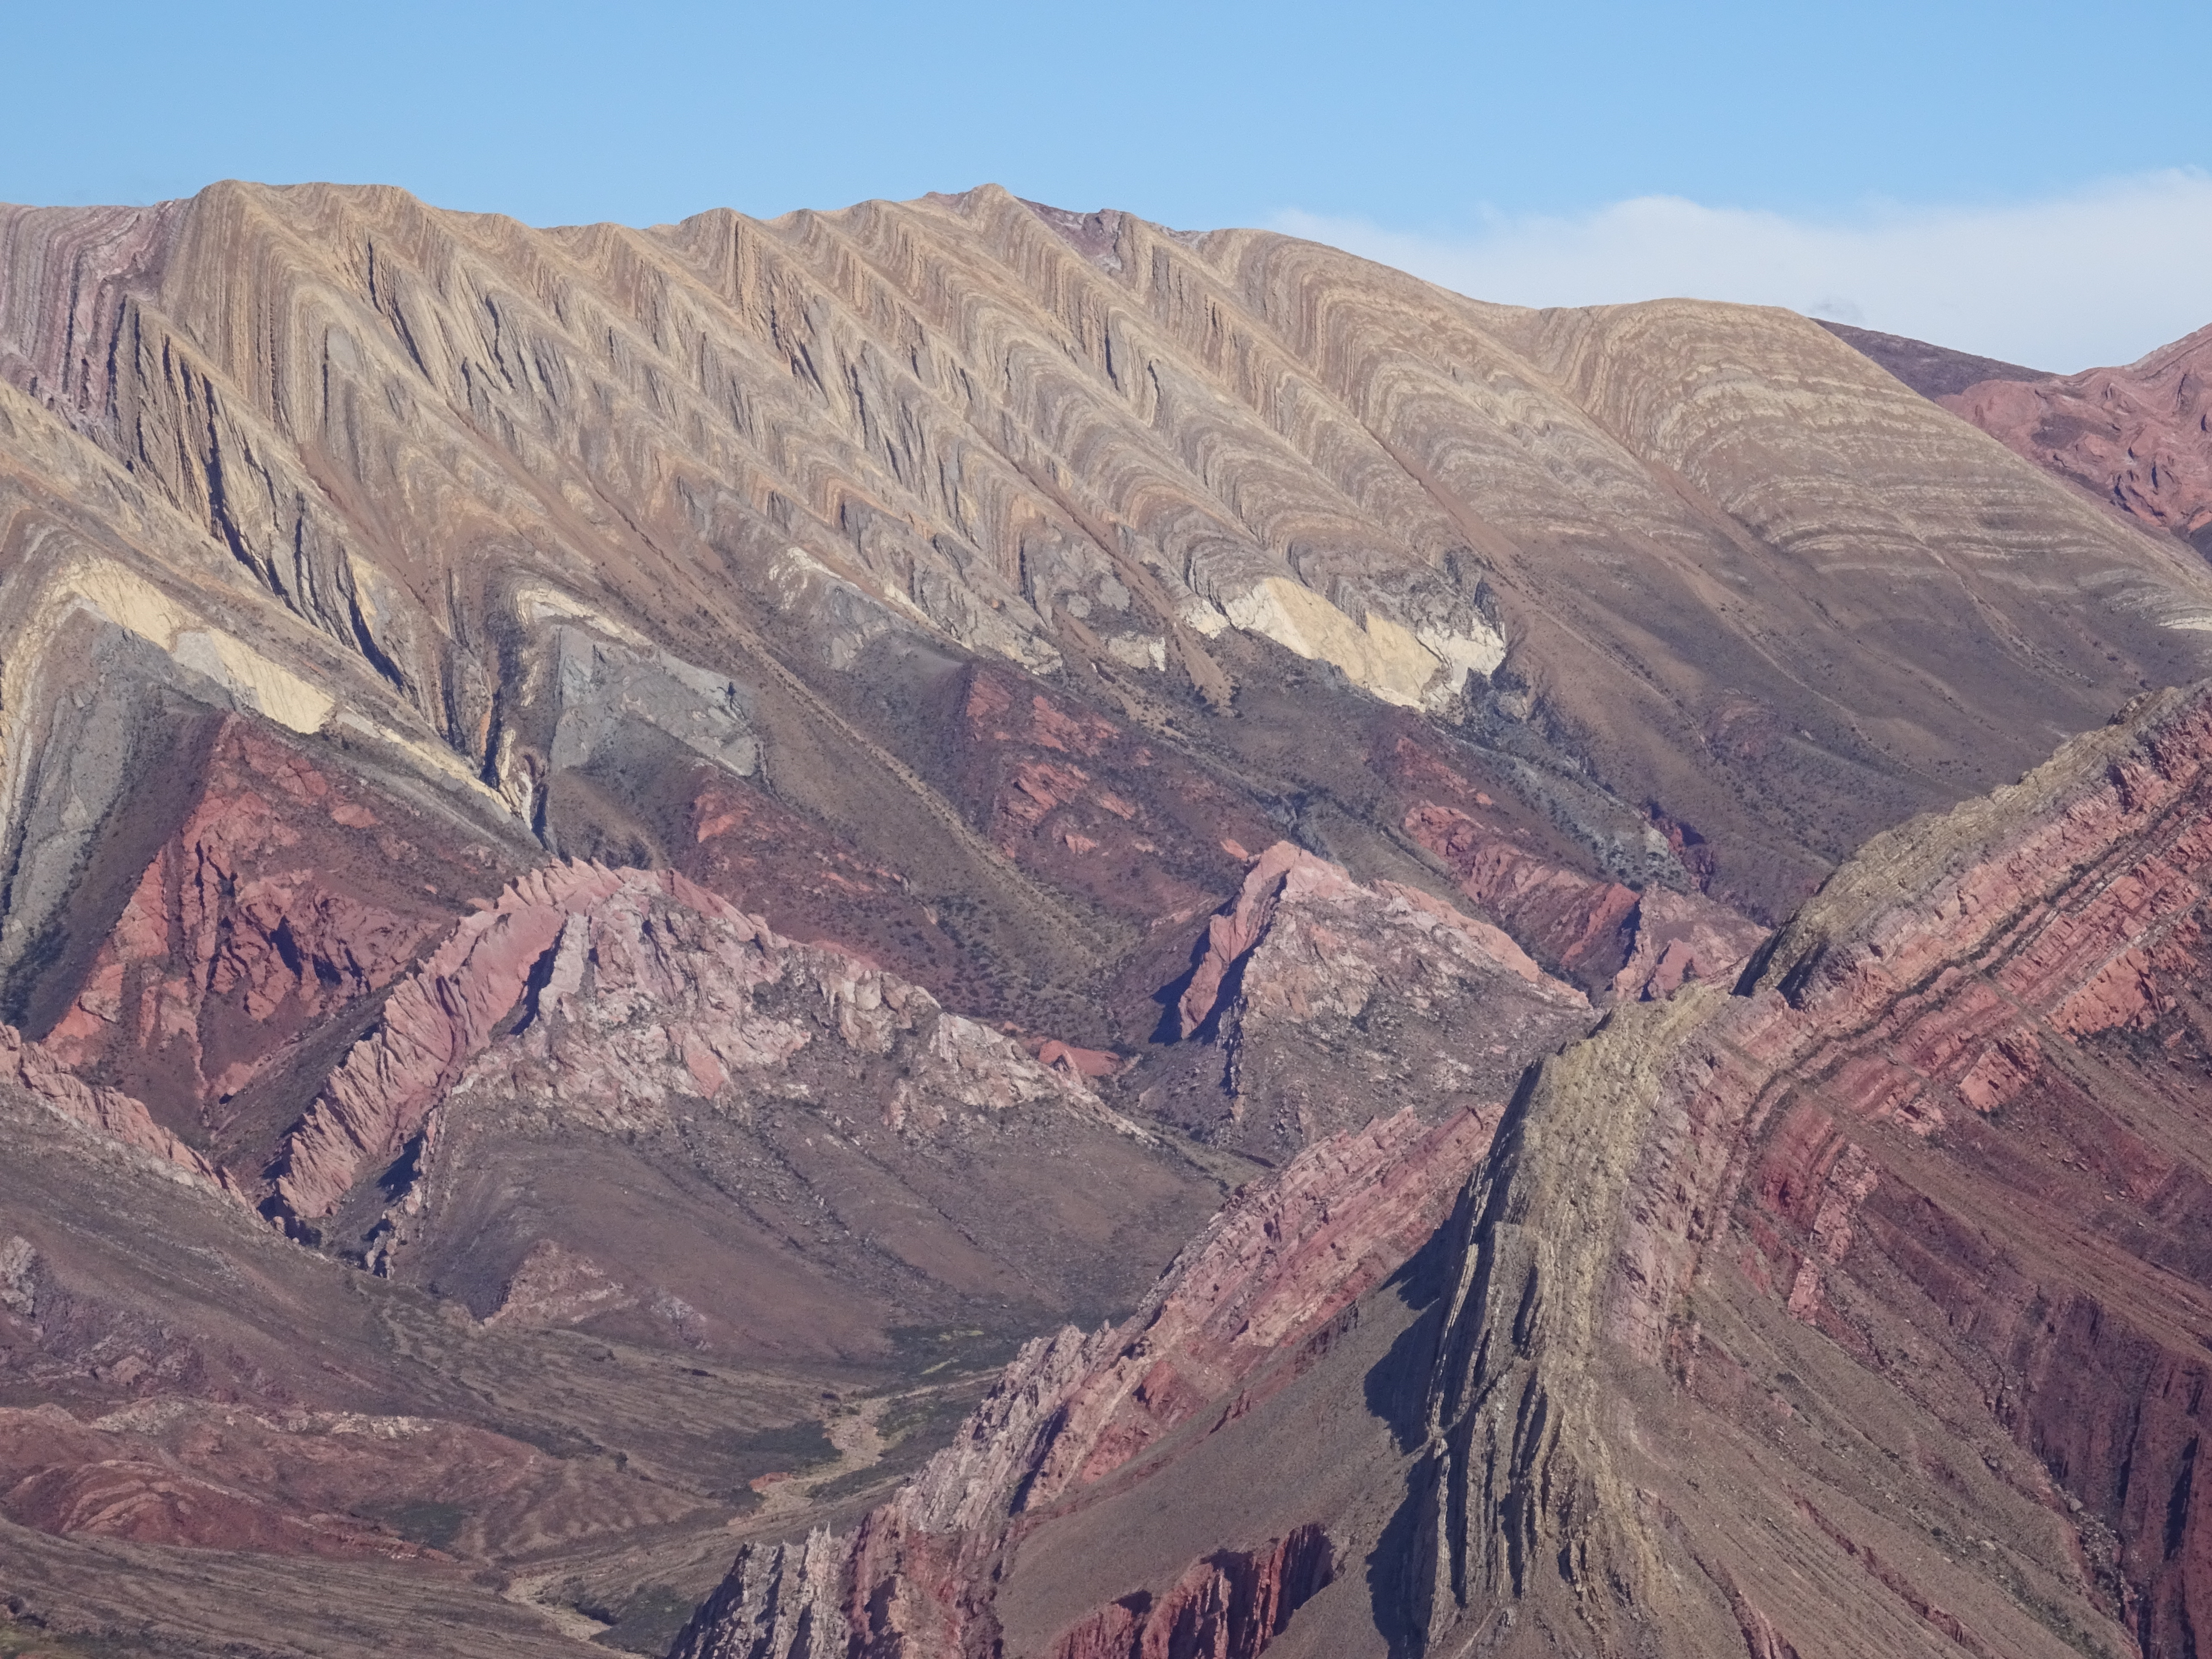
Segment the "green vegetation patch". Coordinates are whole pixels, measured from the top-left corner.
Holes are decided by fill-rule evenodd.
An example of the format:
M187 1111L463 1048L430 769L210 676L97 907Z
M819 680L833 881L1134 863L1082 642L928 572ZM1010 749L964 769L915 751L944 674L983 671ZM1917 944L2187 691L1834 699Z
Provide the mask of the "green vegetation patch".
M616 1611L595 1607L579 1607L592 1617L610 1622L610 1627L591 1638L596 1644L623 1651L655 1656L665 1653L692 1615L696 1604L692 1598L666 1585L651 1584L642 1587Z
M468 1517L468 1511L456 1504L430 1500L416 1500L361 1510L365 1518L384 1524L409 1541L440 1550L450 1550Z
M714 1438L714 1450L727 1461L740 1482L769 1473L795 1474L839 1460L840 1453L827 1434L823 1420L816 1418L786 1425L751 1431L726 1431Z

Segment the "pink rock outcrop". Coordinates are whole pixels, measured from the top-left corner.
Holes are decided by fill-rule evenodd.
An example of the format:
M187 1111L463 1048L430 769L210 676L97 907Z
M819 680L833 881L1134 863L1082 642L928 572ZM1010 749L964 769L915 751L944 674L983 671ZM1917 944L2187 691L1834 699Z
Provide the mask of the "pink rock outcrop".
M883 1651L937 1659L972 1652L993 1626L994 1560L1032 1517L1128 1466L1172 1430L1210 1412L1225 1427L1251 1407L1244 1385L1266 1364L1322 1343L1342 1311L1397 1267L1442 1222L1496 1126L1495 1109L1425 1127L1409 1110L1310 1146L1276 1176L1248 1188L1177 1257L1141 1309L1122 1325L1086 1334L1073 1327L1028 1344L947 1448L845 1539L817 1532L800 1545L748 1546L672 1651L677 1659L773 1655L781 1659L858 1659ZM1068 1631L1054 1650L1065 1656L1256 1655L1334 1571L1329 1540L1317 1526L1300 1528L1256 1552L1222 1552L1194 1564L1158 1603L1115 1603ZM1277 1388L1297 1372L1297 1362L1270 1381Z
M1340 866L1280 841L1255 860L1236 899L1212 917L1170 1018L1183 1049L1170 1058L1166 1081L1146 1092L1154 1109L1208 1140L1243 1146L1272 1160L1407 1104L1431 1123L1471 1104L1509 1097L1527 1064L1588 1027L1594 1016L1584 993L1545 973L1505 932L1423 890L1384 879L1364 886Z
M228 1103L326 1020L403 975L460 914L469 896L493 885L503 866L483 844L449 845L447 829L417 807L357 778L338 775L263 721L224 715L208 736L177 825L144 868L109 936L92 957L81 986L44 1036L41 1045L69 1068L119 1084L175 1126L222 1127Z
M2212 545L2212 338L2209 327L2160 348L2133 364L2039 379L1985 380L1938 400L2031 461L2054 472L2137 524L2191 541L2203 552Z
M459 924L416 973L392 991L379 1026L356 1045L289 1135L273 1170L273 1212L294 1224L327 1215L366 1174L396 1158L414 1136L436 1140L435 1108L459 1089L540 1099L568 1121L611 1132L665 1120L676 1103L714 1101L738 1075L780 1066L814 1040L812 1025L760 1005L754 993L789 981L819 1000L837 1042L863 1055L911 1049L904 1075L880 1107L887 1127L919 1135L942 1127L953 1106L995 1113L1042 1101L1098 1118L1133 1136L1145 1133L1106 1109L1085 1087L1079 1066L1047 1066L1002 1034L940 1008L927 991L834 947L796 945L681 874L563 862L532 872Z
M244 1191L226 1170L156 1122L142 1102L114 1090L88 1085L37 1045L26 1043L14 1027L0 1025L0 1073L52 1110L110 1139L145 1154L181 1178L200 1183L243 1203Z
M1766 936L1767 929L1727 906L1698 894L1653 887L1640 895L1619 883L1598 879L1537 856L1456 807L1425 803L1409 810L1402 826L1414 839L1445 861L1457 877L1461 891L1571 980L1618 1000L1648 1000L1669 994L1686 981L1729 978Z

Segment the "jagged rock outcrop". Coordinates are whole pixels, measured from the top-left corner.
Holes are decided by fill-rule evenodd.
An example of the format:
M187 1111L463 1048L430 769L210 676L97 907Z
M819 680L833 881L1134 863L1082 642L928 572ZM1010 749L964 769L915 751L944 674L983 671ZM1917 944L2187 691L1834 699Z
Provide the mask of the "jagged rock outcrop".
M1071 1104L1133 1137L1144 1133L1004 1036L938 1008L927 993L830 947L796 946L681 875L564 864L533 872L471 916L387 1001L377 1029L352 1051L283 1145L274 1180L276 1212L295 1220L327 1216L369 1167L392 1160L455 1090L518 1092L547 1071L553 1080L542 1112L614 1133L666 1118L672 1098L714 1104L738 1073L780 1070L817 1031L757 1007L756 992L784 982L830 1011L820 1027L859 1054L888 1055L910 1047L897 1085L879 1108L886 1127L925 1132L945 1124L948 1107L999 1111L1040 1102ZM503 1048L484 1053L519 1010L525 1023Z
M1200 1218L1211 1188L1146 1129L1100 1100L1079 1066L1035 1057L1012 1037L944 1009L922 988L834 947L796 945L678 873L561 863L532 872L472 915L386 999L380 1022L347 1055L282 1145L267 1209L297 1234L347 1241L378 1273L447 1287L483 1316L581 1322L700 1346L756 1341L866 1349L901 1298L1006 1297L1054 1310L1145 1274L1144 1258L1100 1252L1139 1215ZM610 1171L619 1165L669 1198L658 1215L610 1217ZM1061 1192L1067 1158L1115 1183L1091 1194Z
M1695 892L1676 891L1654 885L1641 893L1534 854L1456 807L1424 802L1407 813L1406 831L1448 865L1465 896L1504 921L1569 979L1616 999L1644 1000L1667 995L1686 981L1729 978L1768 931L1739 913Z
M176 829L159 841L66 1007L46 1012L41 1048L72 1070L137 1090L173 1124L231 1141L222 1132L252 1108L254 1084L286 1066L301 1043L404 974L474 898L514 866L510 849L474 840L454 844L447 824L416 805L254 722L224 714L192 736L179 758L189 778Z
M1218 1432L1245 1418L1326 1353L1346 1311L1386 1279L1437 1226L1461 1178L1486 1146L1496 1115L1466 1114L1426 1129L1409 1110L1310 1146L1275 1176L1246 1189L1183 1251L1130 1320L1087 1334L1072 1327L1028 1345L947 1449L847 1538L811 1535L804 1545L749 1546L673 1650L682 1659L760 1651L799 1659L896 1651L917 1658L972 1651L998 1638L994 1590L1017 1567L1024 1531L1145 1461L1180 1429ZM1259 1653L1337 1570L1326 1530L1307 1524L1249 1551L1224 1546L1196 1563L1175 1562L1158 1593L1140 1589L1070 1626L1054 1650L1068 1654Z
M1590 1023L1589 1004L1582 993L1544 974L1510 936L1418 889L1387 879L1362 886L1341 866L1281 841L1256 858L1235 902L1212 919L1169 1015L1186 1048L1180 1074L1146 1092L1155 1111L1178 1115L1210 1139L1273 1153L1328 1135L1386 1104L1405 1101L1431 1121L1473 1101L1502 1101L1529 1060Z

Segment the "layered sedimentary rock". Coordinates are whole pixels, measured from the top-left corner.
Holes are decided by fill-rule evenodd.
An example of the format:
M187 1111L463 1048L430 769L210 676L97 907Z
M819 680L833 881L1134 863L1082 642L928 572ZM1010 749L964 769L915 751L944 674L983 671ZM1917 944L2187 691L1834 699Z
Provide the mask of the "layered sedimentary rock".
M1023 1540L1127 1471L1171 1486L1194 1431L1202 1439L1243 1419L1328 1356L1347 1310L1386 1279L1439 1224L1459 1180L1487 1146L1496 1112L1462 1115L1425 1131L1409 1111L1316 1144L1275 1176L1247 1190L1184 1250L1130 1321L1087 1334L1073 1327L1029 1345L946 1450L847 1537L816 1533L801 1544L747 1547L673 1650L684 1659L765 1652L792 1659L892 1650L918 1655L972 1652L1004 1638L994 1593L1018 1572ZM1217 1549L1072 1621L1050 1646L1066 1659L1194 1652L1255 1656L1269 1647L1340 1565L1324 1527L1309 1522L1249 1549ZM1163 1462L1153 1454L1181 1431L1182 1444Z
M89 1085L36 1046L26 1044L15 1029L0 1024L0 1076L58 1115L108 1141L142 1154L158 1164L165 1173L243 1200L243 1190L228 1172L156 1121L142 1102L113 1090Z
M1252 1559L1253 1534L1300 1500L1335 1554L1367 1561L1364 1598L1325 1585L1272 1642L1286 1652L1930 1654L2188 1653L2198 1616L2203 1537L2193 1476L2206 1315L2199 1291L2205 1022L2202 993L2212 689L2155 695L2005 791L1879 838L1835 876L1740 976L1617 1006L1599 1033L1544 1064L1506 1112L1441 1233L1418 1252L1411 1225L1278 1333L1266 1314L1272 1286L1316 1283L1303 1244L1250 1256L1234 1208L1164 1282L1150 1315L1109 1339L1066 1335L1028 1354L935 1472L795 1580L749 1555L731 1583L844 1598L831 1651L860 1651L896 1627L913 1653L958 1652L983 1624L1013 1652L1146 1652L1152 1609L1195 1559ZM1270 1202L1290 1206L1316 1176L1333 1194L1382 1188L1330 1141L1291 1164ZM1277 1488L1286 1435L1308 1445L1291 1498ZM728 1589L693 1632L703 1642L744 1598ZM1239 1342L1273 1338L1270 1358L1239 1374ZM1334 1482L1343 1459L1359 1464L1364 1502ZM914 1610L886 1628L859 1618L867 1605Z
M1431 1455L1408 1593L1434 1640L1522 1608L1524 1629L1626 1651L1645 1630L1736 1626L1752 1650L1772 1652L2190 1650L2203 1550L2192 1484L2201 1159L2200 984L2208 699L2203 692L2161 694L1994 798L1878 837L1785 929L1734 996L1701 988L1650 1012L1622 1010L1605 1033L1551 1066L1468 1197L1466 1267L1429 1404Z
M493 890L516 862L512 848L474 839L455 845L448 825L392 791L235 715L216 715L179 757L183 799L158 803L178 820L130 888L75 997L64 1008L31 1007L44 1051L75 1071L136 1091L174 1125L252 1155L265 1128L249 1114L302 1048L392 982L448 931L467 902Z
M1006 1035L942 1008L921 988L831 946L796 945L678 874L563 863L532 873L470 917L386 1000L380 1021L339 1065L279 1151L269 1209L296 1233L349 1238L377 1272L443 1286L483 1316L580 1322L700 1346L867 1349L870 1323L988 1297L1052 1311L1133 1294L1149 1275L1128 1229L1186 1231L1204 1215L1211 1184L1092 1092L1079 1066L1048 1064ZM657 1195L657 1213L641 1213L624 1188Z

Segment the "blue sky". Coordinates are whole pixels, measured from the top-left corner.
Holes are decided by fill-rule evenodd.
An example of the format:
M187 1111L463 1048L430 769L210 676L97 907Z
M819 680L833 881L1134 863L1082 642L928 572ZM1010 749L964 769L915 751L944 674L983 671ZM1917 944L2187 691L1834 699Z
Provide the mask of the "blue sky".
M601 218L648 224L723 204L759 215L995 181L1062 206L1122 206L1173 225L1268 224L1321 235L1500 300L1576 303L1683 290L1812 308L2061 369L2130 357L2212 317L2212 152L2197 88L2212 52L2212 6L1995 4L1415 4L828 5L397 3L68 6L0 0L0 33L19 69L0 107L0 199L49 203L158 200L225 177L395 182L437 204L550 223Z

